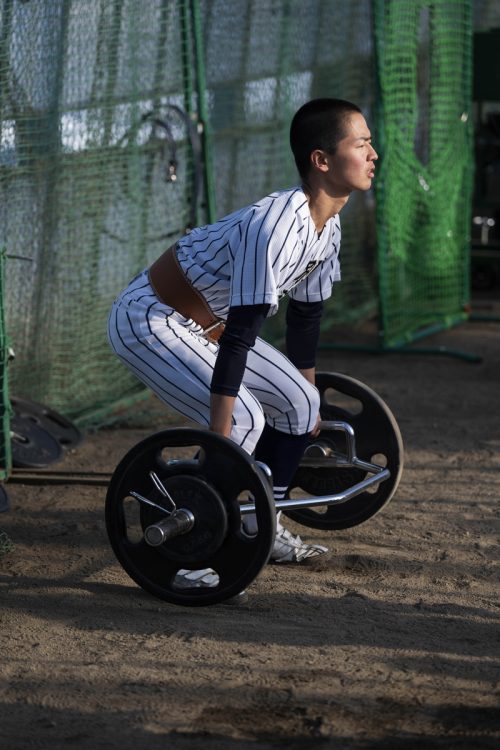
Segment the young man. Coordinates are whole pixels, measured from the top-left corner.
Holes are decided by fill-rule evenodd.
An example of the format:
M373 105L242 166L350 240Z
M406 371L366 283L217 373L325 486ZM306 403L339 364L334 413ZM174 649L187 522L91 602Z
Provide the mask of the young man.
M333 283L339 279L340 211L353 191L370 189L377 157L365 119L356 104L336 99L315 99L298 109L291 124L290 141L302 185L272 194L209 225L194 229L133 280L113 305L109 321L109 337L112 348L125 364L169 406L213 431L230 438L272 469L275 500L283 498L299 463L310 434L317 432L319 397L315 384L315 360L323 302L331 296ZM323 546L306 544L279 524L271 561L298 562L328 551ZM265 318L275 313L283 296L289 297L286 318L287 357L257 336ZM217 585L212 571L182 571L177 577L180 586Z

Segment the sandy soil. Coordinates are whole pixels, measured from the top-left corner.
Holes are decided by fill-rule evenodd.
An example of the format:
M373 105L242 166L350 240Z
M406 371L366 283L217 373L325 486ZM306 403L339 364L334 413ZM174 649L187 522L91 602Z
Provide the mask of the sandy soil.
M387 401L396 416L406 445L405 469L395 498L379 515L357 528L329 534L288 524L304 536L330 546L328 558L306 566L266 566L250 588L247 604L194 609L165 604L138 588L115 561L103 524L104 487L7 483L12 509L0 516L0 526L14 542L16 549L0 558L1 619L0 734L2 748L144 748L245 750L249 748L331 749L458 748L468 749L500 747L499 675L498 502L500 491L500 327L494 322L472 322L425 340L425 348L443 346L481 356L481 364L437 354L375 356L360 352L322 351L320 368L348 373L370 385ZM152 401L148 411L143 404L132 428L115 427L89 436L54 469L110 472L126 450L150 432L173 421Z

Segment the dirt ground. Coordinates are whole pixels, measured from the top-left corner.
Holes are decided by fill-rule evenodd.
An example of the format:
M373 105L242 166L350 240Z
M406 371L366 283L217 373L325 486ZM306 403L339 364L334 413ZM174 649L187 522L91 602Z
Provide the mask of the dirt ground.
M331 548L327 559L302 566L266 566L250 588L246 604L191 608L165 604L136 586L116 562L108 542L103 521L104 487L7 483L12 509L0 516L0 528L14 541L15 549L0 558L1 621L0 740L2 748L78 748L246 750L252 748L357 750L363 748L458 748L466 750L500 747L499 675L498 504L500 492L500 327L498 322L475 321L423 340L421 347L442 347L482 357L480 364L437 353L376 355L359 352L322 350L320 369L344 372L365 382L385 399L397 418L405 444L405 469L395 498L379 515L354 529L326 533L288 523L292 529ZM56 469L111 472L126 450L147 434L173 422L171 416L153 402L142 406L131 427L107 429L88 436Z

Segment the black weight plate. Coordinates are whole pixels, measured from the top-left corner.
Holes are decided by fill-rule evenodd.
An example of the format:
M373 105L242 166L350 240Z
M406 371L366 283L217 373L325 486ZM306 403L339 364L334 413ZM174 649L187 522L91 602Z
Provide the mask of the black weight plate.
M29 419L36 424L54 436L59 442L62 448L66 450L74 447L82 441L83 437L78 428L68 419L53 409L46 406L27 399L19 398L14 396L10 398L13 414L24 419Z
M341 504L323 507L324 513L319 509L310 508L286 510L285 514L294 520L309 527L332 530L352 527L362 523L375 515L391 500L398 486L403 466L403 444L398 425L388 406L374 391L360 381L339 373L316 373L316 383L321 395L320 415L324 421L345 421L354 428L357 457L365 461L380 464L388 468L392 474L387 480ZM290 486L290 491L299 488L312 495L319 497L339 493L367 477L365 470L353 467L316 468L300 466ZM345 438L340 432L324 430L320 433L319 440L330 443L334 449L341 453L345 452Z
M271 489L263 472L243 450L230 441L214 433L186 428L177 428L157 433L140 442L125 455L113 474L107 492L105 509L106 527L111 545L118 560L128 574L137 584L156 597L175 604L191 606L201 606L215 604L237 595L253 581L269 558L276 532L276 514ZM193 534L197 528L191 560L188 551L191 532L175 539L183 561L173 560L169 540L159 547L151 547L145 541L141 532L148 515L130 493L135 492L170 510L168 503L152 483L150 472L155 473L165 487L170 487L175 502L175 484L182 486L186 477L185 501L188 505L189 484L192 478L199 480L196 488L198 508L192 506L195 521ZM220 578L216 586L181 590L174 586L175 575L182 568L197 570L212 568ZM258 532L250 537L243 529L240 503L251 495L255 501ZM219 519L223 526L227 519L226 531L217 538L212 527L208 532L206 548L202 541L206 521L211 513L219 514L212 492L219 498L224 510ZM140 522L130 523L128 513L139 505ZM205 495L208 508L202 508ZM179 496L179 508L183 498Z
M10 420L11 443L12 463L14 467L31 468L41 468L55 462L61 458L63 451L59 441L51 434L30 419L14 415Z
M177 536L157 548L159 553L172 560L185 564L193 565L213 554L219 549L227 533L228 520L224 503L218 494L208 483L196 476L180 473L163 480L163 485L178 507L190 511L197 521L190 533ZM164 514L150 506L141 504L140 509L141 525L143 529L165 518ZM150 493L150 499L159 504L162 500L161 493Z

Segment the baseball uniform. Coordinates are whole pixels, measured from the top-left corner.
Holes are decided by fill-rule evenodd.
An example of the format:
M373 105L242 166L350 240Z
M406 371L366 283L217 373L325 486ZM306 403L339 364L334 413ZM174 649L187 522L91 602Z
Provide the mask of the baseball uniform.
M208 425L210 418L210 391L236 395L231 438L251 454L266 422L278 431L294 435L307 433L314 428L320 402L316 389L297 373L295 365L283 354L257 335L263 320L277 311L279 302L285 295L307 312L331 296L333 282L340 279L339 251L340 245L340 224L338 215L328 220L321 233L317 232L302 188L296 187L274 193L209 225L196 228L177 242L177 257L189 281L204 297L215 314L229 323L219 343L208 341L199 325L161 302L150 285L146 270L139 274L114 302L109 321L109 339L113 349L126 365L168 405L199 424ZM236 320L232 337L230 322ZM234 353L239 341L242 351ZM308 336L302 336L307 347Z

